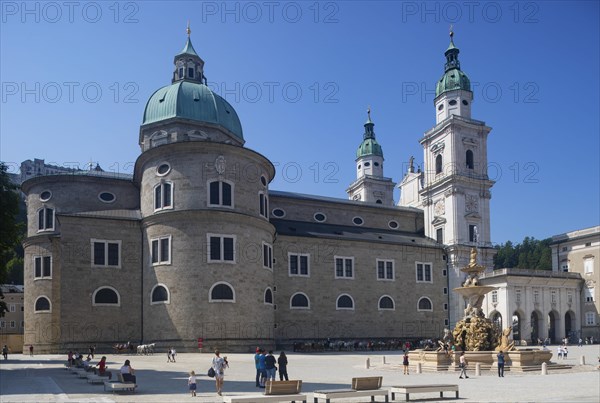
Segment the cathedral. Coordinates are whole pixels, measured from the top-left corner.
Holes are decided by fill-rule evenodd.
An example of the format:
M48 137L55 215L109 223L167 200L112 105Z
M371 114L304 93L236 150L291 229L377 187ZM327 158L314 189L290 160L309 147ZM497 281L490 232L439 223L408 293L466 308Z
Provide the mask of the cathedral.
M464 307L452 291L464 278L459 269L467 264L471 247L479 247L480 264L492 268L493 251L490 239L490 188L494 185L487 175L487 138L491 128L471 117L473 97L469 77L460 69L459 52L451 35L442 77L437 81L434 104L435 125L420 138L424 155L422 170L410 165L399 186L401 199L396 205L392 196L396 184L384 174L384 152L376 137L375 125L369 112L355 158L356 180L347 187L348 200L272 190L269 186L277 172L269 158L245 147L243 126L234 108L205 84L204 61L193 47L189 32L184 48L175 55L171 83L155 91L145 105L138 141L141 150L132 175L109 173L98 170L64 172L28 178L21 186L27 201L28 228L25 243L25 345L33 344L40 353L97 345L105 348L116 343L155 343L162 347L173 346L182 351L196 351L200 347L245 352L260 346L290 345L295 342L329 339L365 340L437 338L460 318Z

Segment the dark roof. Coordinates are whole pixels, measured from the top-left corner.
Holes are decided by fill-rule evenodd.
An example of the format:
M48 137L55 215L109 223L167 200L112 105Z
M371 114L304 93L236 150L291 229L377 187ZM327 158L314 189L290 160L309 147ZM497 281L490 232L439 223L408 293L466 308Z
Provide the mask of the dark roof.
M73 213L57 213L57 215L77 217L98 218L110 219L133 220L141 220L141 214L140 210L115 209L115 210L92 211L88 211Z
M422 234L404 232L374 228L368 228L356 226L345 226L299 221L276 219L270 219L271 223L275 226L278 235L319 238L335 239L349 241L358 241L397 244L403 244L419 246L442 248L443 246L431 239L426 237Z

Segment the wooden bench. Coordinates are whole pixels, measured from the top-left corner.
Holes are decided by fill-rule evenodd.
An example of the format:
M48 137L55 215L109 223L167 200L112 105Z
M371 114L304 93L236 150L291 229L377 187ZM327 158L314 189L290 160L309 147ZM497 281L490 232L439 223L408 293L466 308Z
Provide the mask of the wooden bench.
M116 391L130 391L134 392L137 387L137 384L132 382L125 382L121 373L119 371L117 381L104 381L104 389L106 392L107 388L113 391L113 393Z
M264 394L243 395L235 396L224 396L223 401L227 403L246 402L288 402L303 401L301 402L306 403L307 394L300 394L302 382L301 380L293 380L289 381L266 381L265 390Z
M423 393L440 392L440 398L443 398L443 391L452 391L456 393L456 399L460 398L459 397L459 388L457 384L438 384L436 385L414 385L398 386L394 386L390 388L391 395L391 399L394 400L396 393L401 393L405 394L406 401L410 401L410 394L419 393Z
M388 402L388 389L381 389L382 377L357 377L352 379L352 385L350 389L340 389L316 391L313 393L314 403L318 403L318 399L325 399L326 403L330 403L330 399L354 398L358 397L371 396L371 402L375 402L375 396L385 396L385 402Z

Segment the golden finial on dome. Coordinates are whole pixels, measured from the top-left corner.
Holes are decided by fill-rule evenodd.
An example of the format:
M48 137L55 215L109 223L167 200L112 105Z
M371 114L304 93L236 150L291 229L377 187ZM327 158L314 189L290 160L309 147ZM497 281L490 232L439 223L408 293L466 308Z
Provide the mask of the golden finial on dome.
M454 35L453 28L453 24L452 25L451 23L450 28L449 34L451 39L452 40Z
M371 111L371 107L369 105L367 109L368 118L369 122L371 119L370 115Z
M189 20L188 21L186 31L187 32L187 36L190 37L191 32Z

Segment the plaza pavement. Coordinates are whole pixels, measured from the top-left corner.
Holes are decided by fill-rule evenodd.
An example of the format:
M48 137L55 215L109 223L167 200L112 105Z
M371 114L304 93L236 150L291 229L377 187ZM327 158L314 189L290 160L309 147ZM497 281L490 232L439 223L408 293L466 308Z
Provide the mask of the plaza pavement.
M303 379L302 391L308 394L308 403L312 402L312 391L322 389L349 388L351 378L358 376L383 376L383 387L406 384L458 383L460 388L460 401L469 402L600 402L600 371L596 370L600 353L600 345L580 347L570 346L569 357L563 362L575 366L571 369L551 371L544 377L538 371L531 373L506 373L504 378L499 378L495 371L483 371L482 376L475 376L474 367L469 370L470 379L458 379L458 373L448 372L416 374L412 365L410 375L403 375L401 368L401 353L396 351L335 353L288 354L290 379ZM103 385L93 385L65 370L63 366L67 355L9 355L9 360L0 362L0 402L222 402L215 392L214 381L206 376L213 354L177 354L177 363L166 363L166 353L159 353L152 356L146 356L106 354L109 369L117 371L126 359L130 359L137 375L138 389L135 393L121 393L103 392ZM224 395L233 394L256 393L260 391L255 385L255 372L253 354L238 354L223 352L228 358L231 367L226 371ZM188 372L194 369L198 375L198 397L190 397L187 387ZM432 402L440 401L438 393L412 395L411 400ZM368 401L368 398L334 400L341 403ZM581 355L586 357L586 366L579 366ZM368 357L372 367L367 370L365 364ZM395 401L403 401L404 395L398 395ZM97 355L93 362L97 362L101 355ZM454 396L449 391L444 396ZM383 402L383 396L376 401ZM383 355L387 361L383 365Z

